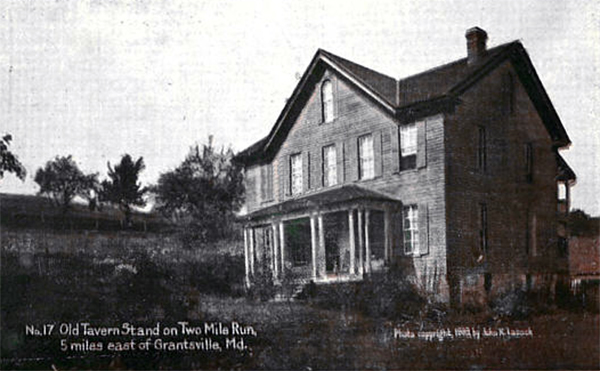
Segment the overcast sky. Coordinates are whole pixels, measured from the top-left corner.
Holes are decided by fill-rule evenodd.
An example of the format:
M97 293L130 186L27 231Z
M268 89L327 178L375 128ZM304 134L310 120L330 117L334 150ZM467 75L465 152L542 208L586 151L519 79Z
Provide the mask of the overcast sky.
M0 4L0 134L11 133L14 139L11 147L29 171L24 184L10 174L1 180L0 192L35 194L37 187L32 178L37 168L56 155L72 155L84 172L99 172L105 178L107 160L115 164L123 153L144 157L147 167L141 179L146 185L156 181L159 174L179 165L192 144L205 142L208 134L214 134L216 142L241 150L267 134L318 47L399 79L405 76L466 56L464 30L477 25L488 31L490 47L517 39L522 41L574 145L562 154L578 174L578 183L573 192L573 206L600 216L600 126L598 120L600 101L600 30L599 1L379 1L375 2L343 1L161 1L129 0L46 1L4 0Z

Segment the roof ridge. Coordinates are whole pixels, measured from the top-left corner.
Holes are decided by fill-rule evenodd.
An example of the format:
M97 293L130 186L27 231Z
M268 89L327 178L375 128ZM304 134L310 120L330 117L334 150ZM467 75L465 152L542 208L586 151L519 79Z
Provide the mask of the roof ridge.
M340 60L344 62L349 63L355 66L362 68L371 72L390 79L396 81L397 79L393 77L375 70L371 68L365 66L349 60L339 56L326 50L319 48L318 51L319 52L326 55Z
M439 71L457 64L463 63L467 60L467 56L462 58L458 59L420 72L398 79L399 82L407 81L407 80L419 77L423 75ZM487 50L487 53L492 52L497 52L504 48L508 48L516 44L520 44L520 40L517 39L494 47Z

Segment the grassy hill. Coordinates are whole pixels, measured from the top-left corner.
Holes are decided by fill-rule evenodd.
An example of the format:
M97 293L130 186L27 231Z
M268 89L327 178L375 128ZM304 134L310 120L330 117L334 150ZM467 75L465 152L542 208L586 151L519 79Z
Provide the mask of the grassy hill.
M112 206L104 206L100 211L92 211L85 204L74 203L66 214L48 199L42 196L10 194L0 193L0 226L12 228L55 229L94 230L118 230L123 229L124 221L124 215L120 210ZM167 226L166 221L156 213L150 213L134 211L132 215L133 226L129 229L153 231L164 230Z

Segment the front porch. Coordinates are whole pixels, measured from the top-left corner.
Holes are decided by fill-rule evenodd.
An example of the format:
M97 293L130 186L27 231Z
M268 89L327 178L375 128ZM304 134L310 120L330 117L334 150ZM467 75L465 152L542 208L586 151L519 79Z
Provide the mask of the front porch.
M364 276L384 268L391 259L393 252L392 246L394 230L393 225L401 208L400 202L385 195L353 186L345 186L281 203L248 215L245 219L244 234L245 272L246 287L252 285L257 276L270 276L275 284L280 284L286 279L298 284L311 282L320 283L354 281L362 280Z

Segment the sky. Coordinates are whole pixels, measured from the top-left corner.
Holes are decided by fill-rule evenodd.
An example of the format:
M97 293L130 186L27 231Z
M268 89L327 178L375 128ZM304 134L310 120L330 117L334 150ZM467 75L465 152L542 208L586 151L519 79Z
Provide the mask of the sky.
M33 180L35 171L57 155L71 155L85 173L98 172L105 179L108 163L115 164L125 152L144 159L147 167L140 179L145 186L156 182L159 175L176 167L195 143L203 144L212 133L215 143L240 150L266 136L318 47L398 79L466 56L464 32L475 25L488 31L488 48L519 38L525 47L573 143L569 149L561 152L579 177L572 194L572 206L600 216L600 70L600 1L396 1L296 1L62 0L3 0L0 4L0 134L9 133L14 137L10 147L29 172L25 183L8 174L0 182L0 192L34 194L39 189Z

